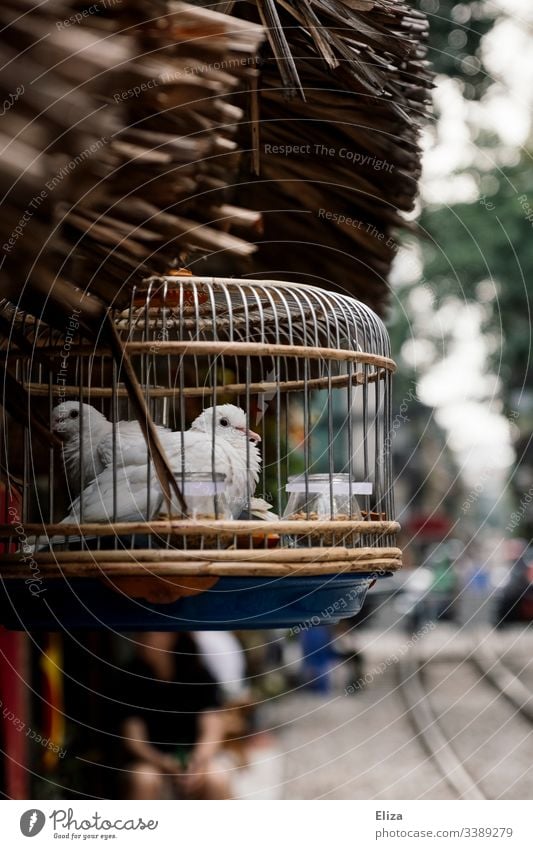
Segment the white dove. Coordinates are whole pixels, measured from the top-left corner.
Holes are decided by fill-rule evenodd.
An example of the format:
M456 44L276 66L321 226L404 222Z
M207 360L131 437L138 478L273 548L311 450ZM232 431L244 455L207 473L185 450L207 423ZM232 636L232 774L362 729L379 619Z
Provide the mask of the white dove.
M64 464L69 484L74 492L79 492L82 478L84 487L96 478L106 467L112 463L115 451L117 464L122 464L122 453L126 446L130 459L136 448L138 463L146 462L146 444L138 421L121 421L114 425L104 415L91 405L74 401L67 401L57 405L51 412L51 430L63 443L62 451ZM157 426L158 435L172 432L167 428Z
M247 429L245 412L231 403L204 410L195 420L189 430L183 433L161 430L160 439L178 483L182 472L217 473L225 475L225 492L233 517L238 517L251 498L251 514L264 519L269 507L265 500L252 498L259 476L261 459L257 444L260 440L260 436ZM117 521L136 521L152 518L162 511L163 494L153 467L149 467L146 446L143 438L137 434L127 434L123 428L117 448L115 467L108 449L99 448L97 461L104 464L103 468L72 504L69 513L61 522L67 524L77 524L81 519L85 522L111 521L115 515ZM90 446L103 446L91 432ZM101 433L101 421L96 417L96 435ZM96 462L89 459L90 468L96 468Z

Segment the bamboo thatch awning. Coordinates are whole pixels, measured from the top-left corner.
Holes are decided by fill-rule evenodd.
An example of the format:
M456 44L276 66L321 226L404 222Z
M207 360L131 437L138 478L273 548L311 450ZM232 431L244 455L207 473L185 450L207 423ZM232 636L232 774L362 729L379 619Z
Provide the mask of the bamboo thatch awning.
M431 83L424 42L427 30L426 17L399 0L257 0L257 18L266 25L270 47L264 55L260 82L258 139L256 143L256 180L239 194L245 203L264 212L264 236L253 267L307 283L330 286L355 296L382 313L387 297L386 277L398 248L397 232L404 224L400 213L413 210L420 170L419 127L424 120Z

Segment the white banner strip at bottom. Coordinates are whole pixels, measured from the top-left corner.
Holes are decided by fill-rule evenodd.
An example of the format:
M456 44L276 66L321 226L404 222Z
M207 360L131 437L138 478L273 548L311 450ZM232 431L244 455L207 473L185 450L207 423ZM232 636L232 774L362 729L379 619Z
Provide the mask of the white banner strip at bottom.
M220 849L282 849L295 845L309 848L321 846L363 849L370 847L406 847L410 849L434 847L500 847L506 849L531 849L531 801L236 801L115 801L94 799L78 801L41 800L21 801L3 801L2 806L2 845L6 847L55 847L69 841L85 845L110 845L118 847L143 847L201 849L210 846ZM35 843L27 843L35 836Z

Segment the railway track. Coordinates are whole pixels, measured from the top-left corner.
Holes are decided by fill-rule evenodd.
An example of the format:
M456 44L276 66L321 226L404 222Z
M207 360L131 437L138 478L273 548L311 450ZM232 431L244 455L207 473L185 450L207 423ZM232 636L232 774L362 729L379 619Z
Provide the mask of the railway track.
M500 798L532 798L533 792L533 694L497 654L494 648L485 641L475 646L463 659L455 661L420 657L414 653L403 657L398 663L397 674L400 693L406 706L406 716L415 730L417 739L457 798L478 800Z
M278 738L284 766L280 791L285 799L533 799L533 721L530 716L533 688L533 634L480 632L474 645L473 633L442 627L431 633L415 647L401 653L406 641L396 636L366 632L361 645L368 677L366 686L348 694L336 688L323 697L300 688L264 708L263 719ZM345 682L345 672L339 669L339 681ZM506 666L503 671L501 654Z
M498 655L494 648L483 642L473 653L472 660L482 674L510 703L513 707L533 725L533 693L513 671Z

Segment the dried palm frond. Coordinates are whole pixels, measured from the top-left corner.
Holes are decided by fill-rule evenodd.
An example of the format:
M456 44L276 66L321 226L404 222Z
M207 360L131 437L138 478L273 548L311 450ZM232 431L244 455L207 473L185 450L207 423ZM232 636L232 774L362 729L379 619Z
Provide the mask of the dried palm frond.
M420 172L421 151L418 140L420 126L425 119L432 79L425 55L426 17L401 0L270 0L269 7L275 6L286 44L281 51L271 11L270 48L263 53L254 126L254 153L241 175L243 183L237 195L240 201L264 213L264 235L252 260L254 270L267 276L282 275L306 283L327 284L355 296L382 313L388 298L387 276L399 246L396 234L407 226L402 214L413 209ZM264 20L263 0L256 0L257 12L253 3L236 5L234 11L256 20ZM242 126L242 146L251 147L248 127ZM249 184L249 171L255 171L255 180Z

